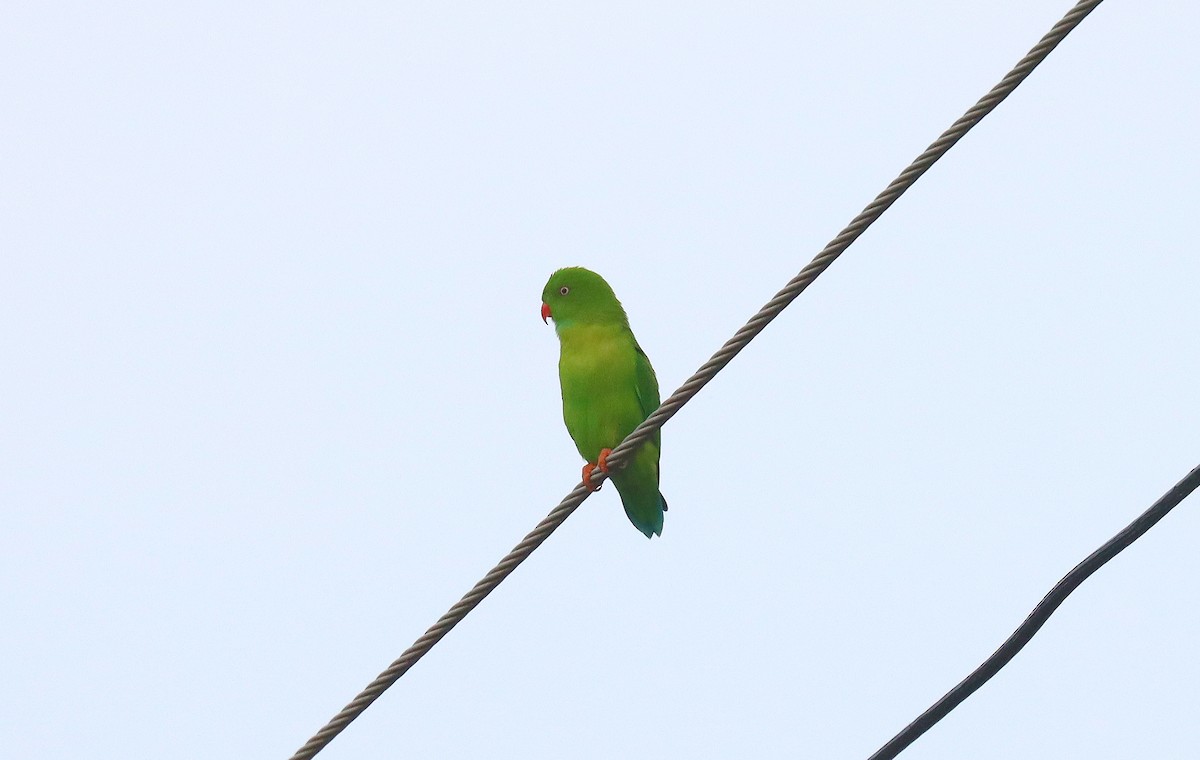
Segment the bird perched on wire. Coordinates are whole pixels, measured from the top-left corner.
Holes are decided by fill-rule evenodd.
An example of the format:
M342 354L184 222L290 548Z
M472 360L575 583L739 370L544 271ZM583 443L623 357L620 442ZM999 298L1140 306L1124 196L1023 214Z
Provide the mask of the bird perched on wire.
M608 283L598 274L582 267L567 267L553 273L542 292L542 320L553 318L560 343L559 371L565 425L586 463L582 469L583 483L594 491L600 489L589 481L595 468L609 475L606 459L611 451L660 405L659 390L654 370L630 329L627 315ZM610 474L630 521L646 536L661 535L667 504L659 490L660 432L656 431L635 453L623 468Z

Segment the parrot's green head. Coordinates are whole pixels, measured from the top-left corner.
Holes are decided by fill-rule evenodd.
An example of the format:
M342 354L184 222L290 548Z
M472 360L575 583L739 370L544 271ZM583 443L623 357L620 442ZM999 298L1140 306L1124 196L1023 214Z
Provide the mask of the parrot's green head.
M628 322L625 312L608 283L598 274L582 267L569 267L557 270L549 279L542 292L542 319L553 318L556 324L556 331L568 326L578 324L619 324L627 326Z

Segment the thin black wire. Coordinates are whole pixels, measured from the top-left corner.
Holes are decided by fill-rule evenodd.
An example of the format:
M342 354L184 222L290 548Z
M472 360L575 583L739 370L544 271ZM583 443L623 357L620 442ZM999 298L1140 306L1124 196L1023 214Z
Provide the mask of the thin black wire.
M1029 641L1070 594L1092 574L1144 534L1200 485L1200 464L1135 520L1081 562L1058 582L1007 640L973 672L871 756L868 760L891 760L989 680L1013 658Z
M974 105L916 159L776 295L678 389L612 451L607 461L610 470L619 470L635 450L682 407L845 251L848 247L964 135L1005 99L1102 0L1082 0L985 96ZM591 493L581 482L547 516L482 579L415 642L293 755L291 760L310 760L394 683L492 591L551 534ZM599 485L607 477L596 470L590 480Z

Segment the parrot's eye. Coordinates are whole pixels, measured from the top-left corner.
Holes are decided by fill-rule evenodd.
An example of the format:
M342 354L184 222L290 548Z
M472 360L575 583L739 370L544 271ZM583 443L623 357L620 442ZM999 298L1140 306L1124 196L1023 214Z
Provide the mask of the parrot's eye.
M570 292L570 289L566 286L564 286L560 288L560 295L565 296Z

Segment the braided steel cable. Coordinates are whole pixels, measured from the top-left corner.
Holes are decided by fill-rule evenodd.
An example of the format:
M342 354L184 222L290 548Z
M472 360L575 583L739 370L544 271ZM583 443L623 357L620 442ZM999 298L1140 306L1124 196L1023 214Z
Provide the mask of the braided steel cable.
M616 447L607 459L610 470L619 470L637 447L661 427L748 344L938 160L1015 89L1102 0L1080 0L994 88L961 117L903 171L806 266L652 414ZM591 495L581 482L553 510L482 579L415 642L293 755L290 760L310 760L394 683L492 591ZM601 484L607 477L597 469L590 478L593 485Z
M895 757L989 680L1023 648L1069 595L1092 574L1144 534L1200 485L1200 466L1197 466L1141 515L1081 562L1059 581L1004 643L974 671L871 756L867 760L890 760Z
M919 156L806 266L715 354L611 453L607 460L609 467L620 466L640 443L648 438L682 407L804 290L939 159L1014 90L1048 55L1102 0L1080 0L993 89L962 116ZM592 481L597 484L602 480L594 475Z

